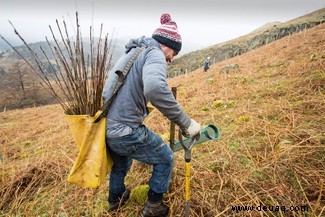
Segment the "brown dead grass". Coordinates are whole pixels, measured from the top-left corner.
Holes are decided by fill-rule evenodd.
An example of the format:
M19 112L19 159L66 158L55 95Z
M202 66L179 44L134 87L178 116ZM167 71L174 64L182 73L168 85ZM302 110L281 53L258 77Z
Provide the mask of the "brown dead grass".
M178 86L178 100L188 114L203 125L214 124L220 128L221 136L219 140L205 143L193 149L191 168L191 216L323 216L325 204L325 149L324 126L325 100L324 95L325 69L325 23L312 29L282 39L243 55L219 63L205 74L202 69L169 80L171 86ZM77 154L68 126L65 121L62 109L58 105L54 105L0 113L1 162L0 215L7 216L137 216L143 205L131 201L120 212L110 213L106 212L107 183L97 189L82 189L66 182L67 175ZM175 154L175 168L170 190L166 199L171 209L171 216L184 216L184 161L182 151ZM125 182L131 189L148 181L151 169L140 164L134 164ZM169 131L169 122L156 109L146 120L147 125L161 135ZM231 206L260 206L286 206L287 212L255 211L233 211ZM221 67L230 64L239 64L239 70L225 74L220 71ZM308 212L287 210L292 206L308 205Z

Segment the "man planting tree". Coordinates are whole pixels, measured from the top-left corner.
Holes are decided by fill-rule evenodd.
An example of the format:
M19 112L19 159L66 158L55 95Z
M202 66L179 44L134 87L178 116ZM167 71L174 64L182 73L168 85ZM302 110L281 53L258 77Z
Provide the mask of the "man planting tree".
M110 174L109 185L109 210L112 211L125 204L129 197L130 191L124 184L125 177L131 166L133 159L153 166L152 176L149 181L149 187L148 198L144 208L141 213L141 216L167 216L169 212L169 207L162 202L163 195L168 189L170 184L174 157L173 152L169 146L155 133L146 127L143 123L144 120L149 113L147 106L149 102L154 106L165 116L180 127L186 137L192 137L200 132L200 124L188 117L176 100L168 86L167 81L167 62L171 62L181 49L182 41L176 23L171 18L169 14L163 14L160 19L161 25L156 29L151 37L147 37L143 36L137 39L130 40L127 44L125 54L122 55L110 72L104 88L103 97L106 102L111 96L115 85L118 79L116 72L122 70L128 61L129 54L135 51L137 47L145 47L144 51L140 54L134 62L129 72L111 105L107 117L107 128L106 137L107 145L114 163Z

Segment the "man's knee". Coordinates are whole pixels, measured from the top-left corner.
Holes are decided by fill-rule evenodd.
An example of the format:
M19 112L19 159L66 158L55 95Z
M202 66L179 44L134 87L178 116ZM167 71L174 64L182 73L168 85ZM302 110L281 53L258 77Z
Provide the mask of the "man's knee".
M164 163L168 164L172 166L173 166L174 160L174 154L170 147L165 143L162 143L161 146L163 147L160 153L161 153L162 156L164 160Z

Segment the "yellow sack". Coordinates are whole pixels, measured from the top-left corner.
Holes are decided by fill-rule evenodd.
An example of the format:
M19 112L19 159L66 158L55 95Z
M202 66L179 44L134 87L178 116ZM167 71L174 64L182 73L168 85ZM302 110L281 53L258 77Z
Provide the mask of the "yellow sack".
M111 103L116 95L118 90L123 83L126 76L135 60L138 56L146 47L137 47L134 52L129 52L130 58L122 71L118 70L115 72L119 78L116 84L111 97L104 105L101 110L96 113L94 117L90 117L89 115L66 115L66 117L74 138L79 150L78 156L71 170L67 181L78 185L82 187L86 187L97 188L105 180L106 176L113 166L113 162L109 153L106 147L105 139L106 123L106 117ZM99 121L95 122L98 118Z
M97 188L105 180L106 176L113 166L113 162L109 153L106 147L105 139L106 123L106 118L103 118L95 124L95 120L101 115L102 111L98 111L93 118L88 115L66 115L67 122L72 132L73 137L76 143L79 150L78 156L71 170L67 181L83 187Z

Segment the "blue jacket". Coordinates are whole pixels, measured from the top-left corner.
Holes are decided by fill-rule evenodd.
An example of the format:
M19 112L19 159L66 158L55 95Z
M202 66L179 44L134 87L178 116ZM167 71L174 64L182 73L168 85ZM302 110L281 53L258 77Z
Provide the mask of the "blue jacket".
M165 116L179 126L184 130L188 128L191 122L190 118L185 113L174 97L167 83L167 64L164 54L156 40L142 36L141 38L131 40L127 43L125 52L116 63L111 71L110 71L103 90L103 98L105 103L112 94L113 88L114 88L118 77L115 72L118 70L122 70L130 58L135 52L135 47L140 46L148 46L139 56L135 61L128 74L124 83L118 91L116 97L113 101L107 116L107 127L113 126L117 124L122 124L134 128L138 127L144 120L149 113L146 103L150 102L154 106Z

